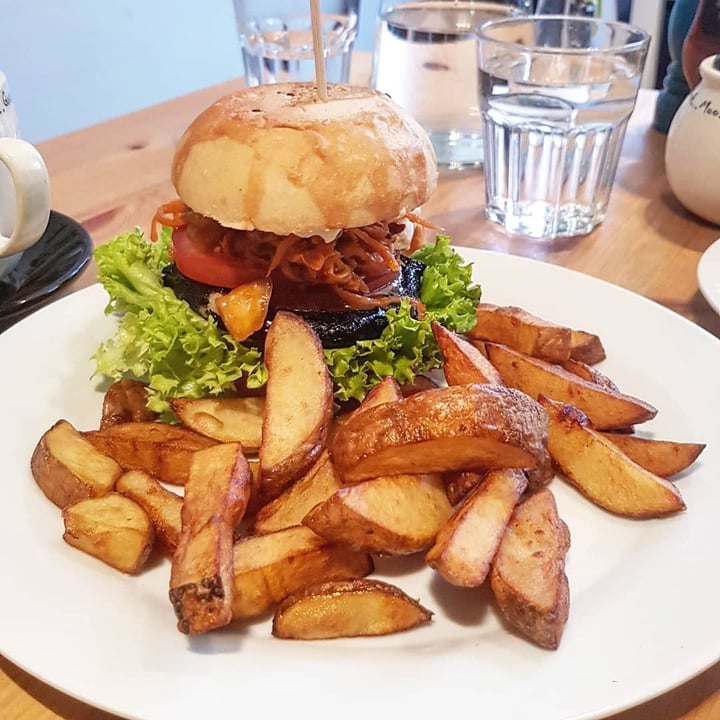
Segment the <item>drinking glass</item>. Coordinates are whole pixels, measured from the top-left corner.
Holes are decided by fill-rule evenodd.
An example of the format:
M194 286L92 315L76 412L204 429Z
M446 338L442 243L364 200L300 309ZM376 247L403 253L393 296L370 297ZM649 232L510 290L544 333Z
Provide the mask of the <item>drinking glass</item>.
M473 0L381 0L378 18L371 84L374 88L387 94L418 120L428 133L440 165L456 169L478 166L482 163L482 122L478 105L478 94L475 29L483 22L491 18L524 15L532 9L532 0L512 0L489 2Z
M647 32L624 23L567 16L534 16L526 18L489 21L478 29L478 59L481 89L480 102L485 134L485 156L486 216L513 234L546 239L586 234L604 219L629 117L634 108L649 40Z
M286 82L311 82L316 80L310 7L308 0L234 0L235 13L248 86ZM357 34L358 18L358 0L320 0L326 81L337 83L347 83L349 79L351 56Z

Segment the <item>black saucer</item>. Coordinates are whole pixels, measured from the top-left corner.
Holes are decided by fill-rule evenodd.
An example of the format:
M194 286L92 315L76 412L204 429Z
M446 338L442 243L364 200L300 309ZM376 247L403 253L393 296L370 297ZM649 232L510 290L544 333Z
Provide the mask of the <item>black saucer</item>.
M51 295L81 272L92 257L92 241L87 231L73 219L52 210L46 231L36 244L24 252L19 263L0 283L0 333L51 299Z

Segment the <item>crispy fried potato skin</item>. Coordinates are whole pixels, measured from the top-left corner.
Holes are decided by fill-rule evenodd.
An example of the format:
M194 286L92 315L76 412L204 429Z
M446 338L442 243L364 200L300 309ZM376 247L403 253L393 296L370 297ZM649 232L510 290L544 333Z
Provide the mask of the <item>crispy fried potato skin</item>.
M111 384L105 393L104 397L100 427L102 429L121 423L146 421L151 422L157 420L157 414L147 407L147 387L144 383L130 379L122 379Z
M433 333L443 357L443 370L448 385L459 385L473 383L480 383L503 384L501 376L479 349L469 342L438 323L433 321L432 326Z
M666 480L647 471L634 462L613 443L591 427L589 419L573 405L556 402L541 395L540 402L547 410L550 420L549 451L564 477L595 504L611 512L625 517L642 518L658 517L684 510L685 505L678 489Z
M533 468L526 469L525 472L528 482L526 492L531 493L536 491L548 485L555 476L556 472L555 465L550 454L546 451L539 463Z
M473 338L505 345L525 354L557 363L569 360L571 352L571 330L533 315L519 307L509 306L498 306L488 303L479 303L477 310L477 321L475 327L467 333Z
M436 388L440 386L436 381L426 375L419 374L415 376L412 382L403 384L400 388L400 391L403 397L408 397L419 392Z
M183 499L171 491L163 487L157 480L147 473L139 470L132 470L124 473L118 480L115 487L117 492L133 500L143 508L150 518L158 538L172 554L176 549L181 530L181 515Z
M169 400L171 407L184 426L204 436L220 442L240 442L245 452L258 450L261 444L262 430L262 418L265 401L263 397L245 397L240 397L189 399L181 398Z
M101 496L109 492L122 473L122 469L119 464L99 451L89 442L66 420L60 420L41 437L34 450L30 464L33 477L40 488L49 500L61 508L84 499Z
M111 457L125 470L143 470L165 482L176 485L184 485L187 479L193 452L215 445L215 441L205 437L185 428L157 422L130 422L112 426L98 431L83 432L83 436L101 452Z
M377 478L342 488L325 501L312 509L302 522L327 540L343 544L355 549L389 555L404 555L427 549L452 512L440 475L396 475Z
M283 491L279 496L262 507L255 517L252 527L253 534L264 534L301 524L304 518L316 505L321 504L341 488L342 484L331 462L327 451L323 451L318 460L305 475Z
M543 456L547 434L547 418L541 407L525 394L503 386L472 384L426 391L400 401L366 409L361 414L352 416L338 428L330 443L331 458L344 482L355 482L383 475L506 467L534 467Z
M527 478L522 470L495 470L488 473L483 482L474 488L437 534L435 542L426 555L426 563L440 573L447 582L460 587L478 587L484 582L511 515L527 484Z
M510 624L524 635L544 648L554 649L558 647L569 612L569 588L565 568L565 558L570 545L570 535L567 526L558 515L554 498L550 490L546 488L536 493L517 506L506 529L493 563L491 574L491 585L501 613Z
M307 588L286 598L277 609L273 621L273 635L280 638L309 640L382 635L404 631L430 621L433 614L394 585L375 580L335 581Z
M452 506L456 506L477 486L484 481L489 471L455 471L442 474L448 500Z
M592 333L581 330L572 329L571 334L571 343L570 358L591 365L597 364L606 358L606 353L600 337Z
M508 347L491 343L486 343L490 360L500 373L506 383L536 398L541 394L559 401L575 405L585 413L597 429L615 429L650 420L657 414L657 410L645 401L612 390L582 378L560 366L518 352Z
M333 413L333 389L322 346L316 334L304 320L290 312L280 311L274 317L266 338L264 357L268 371L260 453L260 495L265 502L273 499L311 467L323 450Z
M564 369L586 380L602 387L613 393L621 393L616 384L608 377L595 368L585 363L572 358L560 364Z
M80 501L63 509L62 515L65 528L63 539L69 544L104 562L108 565L127 574L137 574L143 569L153 547L155 536L151 520L139 504L128 498L112 491L105 495Z
M363 577L375 570L371 556L367 553L354 551L347 547L330 543L304 526L295 526L263 535L252 536L239 541L234 545L234 590L232 612L234 619L246 619L261 615L292 593L309 586L328 581Z
M686 469L696 461L707 445L700 443L690 443L661 440L639 437L634 435L603 432L602 436L609 440L636 463L650 472L664 478L672 477Z
M395 379L391 375L372 388L365 397L356 412L388 402L395 402L401 400L404 396L401 388ZM429 387L424 387L423 390L432 389ZM417 394L413 392L409 395Z
M251 473L240 445L235 442L213 446L194 454L186 486L181 515L182 525L177 547L172 562L169 597L178 619L178 629L184 633L200 633L226 625L232 620L233 579L234 575L233 552L234 530L244 515L250 495Z

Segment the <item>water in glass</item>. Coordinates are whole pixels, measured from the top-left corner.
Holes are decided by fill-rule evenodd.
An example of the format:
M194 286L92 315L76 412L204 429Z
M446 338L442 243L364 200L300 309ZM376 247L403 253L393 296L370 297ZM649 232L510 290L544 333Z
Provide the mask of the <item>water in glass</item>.
M494 52L483 46L480 52L481 107L484 120L485 150L486 215L512 233L541 238L581 235L589 232L604 218L629 117L633 109L641 78L642 62L646 46L642 44L631 53L572 50L568 52L549 52L542 48L530 51L516 51L499 43ZM576 45L589 44L597 35L595 27L579 28Z

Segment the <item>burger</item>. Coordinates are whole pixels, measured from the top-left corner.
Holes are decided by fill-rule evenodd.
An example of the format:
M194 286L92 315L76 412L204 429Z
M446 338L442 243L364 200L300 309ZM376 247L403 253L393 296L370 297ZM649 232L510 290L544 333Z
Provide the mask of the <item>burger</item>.
M388 374L405 383L438 365L438 352L429 325L434 319L459 332L472 326L480 291L471 281L471 269L455 254L444 234L425 242L428 225L417 211L436 188L438 174L431 143L419 124L384 95L363 87L330 84L326 99L321 99L313 83L290 83L247 88L219 99L192 122L178 143L172 166L172 181L179 197L162 205L154 216L149 241L139 229L121 236L95 251L100 280L110 296L108 312L119 315L117 331L96 353L97 373L116 378L130 375L147 381L151 391L151 405L160 410L169 396L199 397L263 385L266 373L262 360L264 334L280 308L298 313L314 328L322 343L339 400L358 399Z

